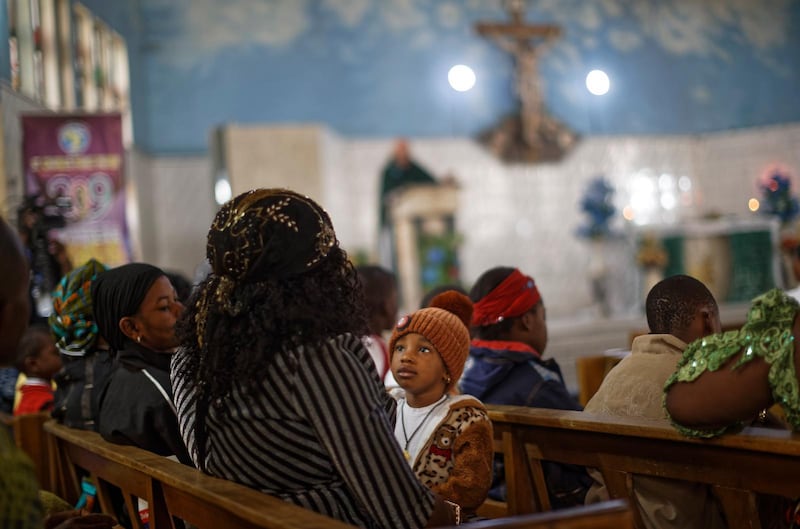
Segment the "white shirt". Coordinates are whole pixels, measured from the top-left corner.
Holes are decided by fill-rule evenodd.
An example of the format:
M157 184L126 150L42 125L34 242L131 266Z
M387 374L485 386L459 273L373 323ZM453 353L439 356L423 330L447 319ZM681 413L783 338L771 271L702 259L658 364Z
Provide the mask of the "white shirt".
M450 409L445 403L449 396L445 395L433 404L424 407L416 408L410 407L404 397L398 400L397 417L395 427L395 436L401 448L410 455L408 462L413 467L419 453L436 428L446 417Z

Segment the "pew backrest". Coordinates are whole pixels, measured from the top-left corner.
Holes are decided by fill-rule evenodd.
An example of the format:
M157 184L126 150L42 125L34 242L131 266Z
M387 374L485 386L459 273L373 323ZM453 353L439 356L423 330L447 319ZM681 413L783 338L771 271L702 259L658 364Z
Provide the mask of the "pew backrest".
M624 498L632 502L631 475L639 475L684 480L710 485L719 499L730 527L759 527L755 493L800 499L800 436L787 431L747 427L743 432L710 440L688 439L679 434L667 421L599 416L583 412L504 406L488 406L494 430L496 449L502 453L505 460L507 488L507 514L512 515L551 510L541 461L552 461L599 469L612 498ZM641 526L641 520L634 508L637 526Z
M74 505L80 495L80 474L90 475L97 489L97 498L102 512L117 516L114 488L120 489L127 513L138 513L137 497L149 503L149 529L177 528L175 517L188 522L199 529L275 529L279 528L344 529L352 526L236 483L209 476L195 469L136 447L112 444L104 440L95 432L74 429L49 421L43 427L49 435L53 472L58 494ZM141 528L140 520L134 514L132 522L134 527Z
M612 500L593 505L534 514L529 514L500 519L477 522L469 524L470 529L634 529L634 520L632 512L627 503L621 500Z
M43 424L50 419L50 413L39 413L14 416L4 413L0 413L0 422L9 427L16 446L23 450L33 462L36 476L41 488L47 490L51 490L48 445L43 429Z

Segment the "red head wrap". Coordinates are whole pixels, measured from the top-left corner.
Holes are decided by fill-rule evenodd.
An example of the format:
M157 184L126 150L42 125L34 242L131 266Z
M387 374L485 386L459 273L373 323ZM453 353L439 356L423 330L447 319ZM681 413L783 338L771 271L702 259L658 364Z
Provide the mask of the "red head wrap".
M474 310L472 322L472 326L486 326L496 324L506 318L517 317L529 311L541 300L541 296L532 278L524 275L516 268L512 273L488 294L474 305Z

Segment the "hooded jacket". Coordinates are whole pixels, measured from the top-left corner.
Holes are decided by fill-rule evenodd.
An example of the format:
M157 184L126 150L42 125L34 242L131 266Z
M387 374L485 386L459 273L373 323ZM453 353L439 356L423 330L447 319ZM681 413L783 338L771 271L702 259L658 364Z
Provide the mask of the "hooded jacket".
M566 388L560 368L554 359L542 360L540 354L532 348L520 342L476 340L472 341L469 358L460 385L462 392L475 396L486 404L498 404L581 411L582 407ZM582 504L592 481L583 467L544 462L543 467L553 508L559 508ZM494 478L489 494L490 498L502 501L506 500L506 487L502 457L496 455L494 463Z

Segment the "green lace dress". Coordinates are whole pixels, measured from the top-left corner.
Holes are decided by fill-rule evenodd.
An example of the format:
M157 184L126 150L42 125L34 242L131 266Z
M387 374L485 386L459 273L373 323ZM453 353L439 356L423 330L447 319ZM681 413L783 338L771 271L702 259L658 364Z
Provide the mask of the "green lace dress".
M741 357L731 368L736 369L757 357L763 358L770 366L768 379L774 400L782 407L793 430L800 431L800 395L794 360L794 338L792 331L795 317L800 309L798 302L778 289L774 289L754 299L745 324L741 329L709 336L693 342L686 349L676 371L666 382L665 391L676 382L691 382L707 371L717 371L733 357L743 351ZM672 420L672 424L683 434L692 437L714 437L731 430L741 428L744 423L738 422L716 430L699 430L685 427Z

